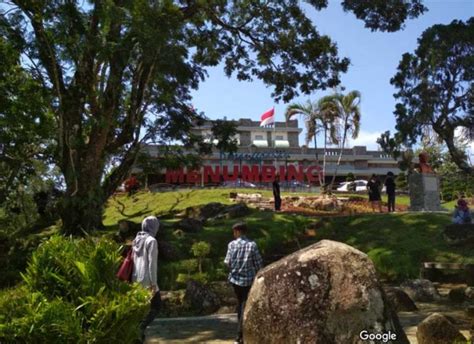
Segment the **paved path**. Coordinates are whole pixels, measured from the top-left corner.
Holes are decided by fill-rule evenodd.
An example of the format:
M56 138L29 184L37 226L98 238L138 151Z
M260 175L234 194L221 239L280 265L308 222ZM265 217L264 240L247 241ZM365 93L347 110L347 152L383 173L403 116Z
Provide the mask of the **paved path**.
M147 331L147 344L180 344L201 343L224 344L232 343L235 337L236 325L236 313L232 314L224 314L196 317L157 319L151 324ZM417 344L416 335L416 325L433 312L439 312L457 319L457 325L465 336L469 339L469 324L461 308L439 304L429 304L417 303L420 310L417 312L400 312L398 315L411 344Z

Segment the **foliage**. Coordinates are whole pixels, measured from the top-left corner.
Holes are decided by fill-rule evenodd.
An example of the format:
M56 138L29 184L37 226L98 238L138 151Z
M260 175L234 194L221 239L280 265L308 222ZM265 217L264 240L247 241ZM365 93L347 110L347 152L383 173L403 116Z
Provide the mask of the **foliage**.
M313 139L316 150L316 160L319 160L317 149L317 138L318 134L323 133L324 137L323 165L322 174L317 176L323 179L318 181L324 188L326 172L326 157L327 145L331 143L337 143L336 130L336 120L333 113L324 101L321 99L316 102L309 101L305 104L301 104L295 103L288 106L285 113L286 120L289 121L293 116L300 115L304 117L306 129L306 145Z
M340 143L340 150L335 170L334 171L329 190L332 190L340 163L348 135L351 135L353 139L357 138L359 133L361 116L359 104L361 99L361 95L359 91L354 90L346 94L339 93L321 98L321 101L324 105L337 121L336 129L339 134L339 137L336 143Z
M395 179L395 182L397 189L402 190L407 190L408 186L408 183L407 176L404 171L401 171L397 176Z
M107 342L131 343L138 338L138 324L145 314L148 303L148 293L138 285L133 285L121 282L115 277L121 258L119 245L105 239L72 239L54 235L47 241L41 244L34 253L23 276L24 284L15 298L13 304L5 308L1 305L3 321L7 325L0 328L0 340L7 342L40 342L57 343L72 342L76 343ZM0 301L6 303L7 294L3 294Z
M354 181L355 179L355 177L353 173L351 172L349 172L346 177L346 181L349 182Z
M52 116L47 107L48 93L42 86L40 82L23 70L21 64L21 57L14 44L0 35L0 90L0 129L0 172L0 206L7 202L13 203L21 189L29 185L29 179L33 176L38 175L44 167L45 160L53 148L52 141L53 137Z
M395 111L397 133L394 139L396 143L413 144L428 130L433 130L436 134L446 145L453 161L459 168L467 173L472 173L473 167L469 164L465 153L455 145L455 129L463 129L466 136L471 135L474 124L474 110L473 105L474 85L473 81L474 69L474 18L470 18L467 22L455 21L447 25L435 25L427 29L418 40L418 47L413 54L409 53L404 54L399 64L397 73L391 80L391 84L395 86L398 90L394 97L398 100Z
M198 259L198 269L199 273L202 273L202 261L210 252L211 246L209 243L202 241L198 242L197 242L192 245L191 250L192 254Z
M61 209L64 233L78 234L100 228L104 203L128 174L144 142L150 141L164 145L179 141L186 147L194 147L200 140L191 134L191 127L203 118L188 106L192 92L206 76L206 68L222 63L227 76L234 74L240 80L261 79L266 85L274 87L273 98L288 101L300 93L308 94L316 90L335 86L340 82L338 74L347 70L349 59L338 57L336 44L318 32L299 3L294 1L274 2L271 6L259 1L204 1L182 2L165 1L91 2L34 2L14 0L0 10L0 37L8 40L23 59L22 70L42 85L39 91L49 95L48 106L54 117L54 136L57 140L57 149L51 154L63 175L67 189ZM409 17L416 17L424 11L418 0L403 1L393 6L382 6L369 2L359 5L347 0L343 4L345 10L352 11L373 30L394 31ZM327 6L327 1L309 1L310 5L319 11Z

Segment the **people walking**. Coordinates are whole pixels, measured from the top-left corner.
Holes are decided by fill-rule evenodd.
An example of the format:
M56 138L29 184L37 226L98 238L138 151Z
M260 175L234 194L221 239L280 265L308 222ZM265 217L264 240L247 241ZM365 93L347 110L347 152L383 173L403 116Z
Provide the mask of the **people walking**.
M154 319L158 313L161 307L161 300L160 291L157 282L158 248L158 244L155 238L160 226L159 220L154 216L149 216L144 219L141 226L142 230L138 232L133 242L133 263L132 282L138 282L145 288L150 289L151 295L150 310L140 324L141 341L144 342L145 336L145 331L147 327Z
M236 343L243 343L242 329L243 315L244 310L249 291L257 272L262 266L262 259L257 246L255 242L246 237L248 230L246 224L242 223L237 223L232 226L234 240L229 243L227 253L224 262L229 267L229 271L228 279L232 286L236 295L238 303L237 311L238 315L238 326Z
M279 175L277 174L272 184L273 193L274 199L274 205L275 211L280 211L281 205L280 185L279 184Z
M381 199L380 188L381 190L381 184L379 180L375 174L373 174L367 185L367 189L369 194L369 202L370 200L372 207L372 209L375 213L375 207L377 206L380 212L382 213Z
M394 212L395 210L395 193L396 185L394 179L394 175L392 172L388 172L387 175L384 185L385 185L388 199L388 212Z

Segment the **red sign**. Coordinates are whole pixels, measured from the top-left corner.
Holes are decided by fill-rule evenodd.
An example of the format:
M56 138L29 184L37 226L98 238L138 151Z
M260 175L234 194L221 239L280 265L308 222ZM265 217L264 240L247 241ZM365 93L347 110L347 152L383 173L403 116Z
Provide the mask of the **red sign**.
M311 183L319 180L318 176L322 170L320 166L314 165L306 167L300 165L297 167L293 165L276 167L271 165L252 165L242 164L241 169L238 165L234 165L231 169L227 166L223 166L221 171L221 166L215 166L205 165L199 170L187 170L183 169L166 171L166 183L174 184L187 183L193 184L202 182L206 184L209 183L218 183L222 181L235 181L240 177L243 181L254 182L261 182L268 183L273 181L278 172L280 181L291 181L295 180L299 182L306 182Z

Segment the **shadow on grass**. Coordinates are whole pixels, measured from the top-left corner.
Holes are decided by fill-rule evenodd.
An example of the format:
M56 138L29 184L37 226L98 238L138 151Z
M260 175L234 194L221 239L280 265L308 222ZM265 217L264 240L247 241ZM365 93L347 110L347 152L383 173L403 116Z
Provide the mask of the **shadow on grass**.
M231 340L235 338L237 329L236 316L223 316L201 318L183 318L170 320L166 319L157 319L148 327L147 334L147 342L152 343L160 342L173 343L201 343L218 338L220 340Z
M326 222L317 234L316 240L329 239L346 243L366 253L371 258L382 277L392 280L401 280L407 278L413 278L418 277L421 263L425 261L439 261L464 262L474 260L474 251L464 247L450 247L443 239L442 232L449 221L449 214L415 213L409 214L378 214L353 217L333 218Z

